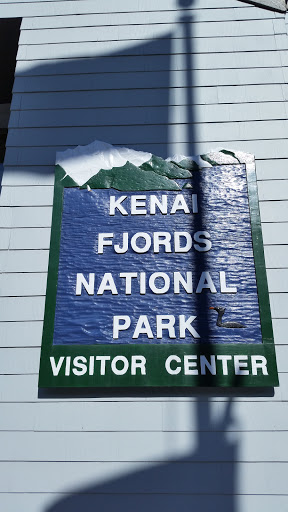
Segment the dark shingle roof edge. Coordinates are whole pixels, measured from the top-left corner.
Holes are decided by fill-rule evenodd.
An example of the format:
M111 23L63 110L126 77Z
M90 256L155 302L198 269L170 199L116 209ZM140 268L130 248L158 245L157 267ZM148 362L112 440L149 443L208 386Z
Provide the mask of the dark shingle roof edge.
M260 7L266 8L279 12L286 12L287 10L287 4L286 0L239 0L242 2L251 4Z

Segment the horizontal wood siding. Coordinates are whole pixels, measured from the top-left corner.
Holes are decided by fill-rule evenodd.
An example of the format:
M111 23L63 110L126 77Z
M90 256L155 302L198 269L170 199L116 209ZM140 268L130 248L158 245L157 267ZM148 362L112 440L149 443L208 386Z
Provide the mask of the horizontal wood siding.
M154 465L147 463L124 462L114 463L104 462L100 463L94 462L86 462L81 464L81 470L78 463L72 462L45 463L39 462L21 462L15 463L7 462L0 465L5 477L1 481L1 490L5 489L12 493L11 479L13 470L18 492L24 492L28 489L32 492L54 492L63 493L78 489L91 481L99 480L105 482L106 478L112 475L116 478L120 475L153 469ZM275 488L268 484L275 478L276 470L280 472L276 483L279 494L285 494L286 486L285 474L288 465L284 463L257 463L258 472L254 464L240 462L238 466L239 470L239 490L247 489L250 493L261 494L264 479L267 483L265 489L265 496L269 495ZM189 463L183 464L175 462L173 467L183 474L186 468L188 474L199 470L199 477L198 482L185 480L179 478L174 480L170 493L179 493L196 494L201 490L206 491L224 493L228 491L227 478L222 478L218 484L212 476L215 464L211 463L201 464ZM146 490L141 489L139 485L135 488L135 493L139 494L160 493L165 493L165 487L160 479L155 479ZM122 494L130 490L123 480L114 486L113 494ZM230 463L219 464L219 470L223 475L228 475L232 468ZM59 481L58 471L63 475Z
M287 165L288 41L285 16L235 0L193 0L191 7L179 8L179 0L52 0L0 0L0 17L23 17L16 69L0 205L0 509L6 512L65 512L69 510L163 510L243 512L286 510L288 506L287 488L288 358L288 173ZM87 144L97 139L162 155L190 152L201 153L216 148L236 149L256 154L258 189L273 326L279 369L280 387L275 389L187 390L130 391L38 392L38 372L45 299L52 209L55 153L70 147ZM192 89L192 95L187 95L187 75Z
M124 510L129 506L131 511L137 508L140 512L144 512L148 509L153 510L153 508L169 510L169 512L179 509L181 509L187 512L191 509L191 502L199 509L208 511L214 508L220 510L231 510L231 497L227 495L197 495L193 496L185 494L137 494L126 495L121 493L117 494L108 494L102 493L98 495L90 494L73 494L73 500L68 500L68 508L76 503L81 510L84 507L92 508L96 506L100 509L113 510L117 508ZM22 507L32 512L44 511L49 506L53 511L58 502L60 507L67 504L67 494L62 493L52 494L48 493L34 494L25 494L21 493L17 494L8 493L3 496L7 510L18 510ZM279 510L284 510L287 503L287 496L273 495L269 496L241 495L238 499L239 507L246 512L252 512L259 508L264 512L271 512L271 507L275 507Z

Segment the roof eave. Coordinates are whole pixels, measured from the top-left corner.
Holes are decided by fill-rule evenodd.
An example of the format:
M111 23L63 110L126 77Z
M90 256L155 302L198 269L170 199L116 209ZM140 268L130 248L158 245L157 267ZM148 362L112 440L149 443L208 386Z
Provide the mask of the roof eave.
M239 0L244 3L248 3L256 6L271 10L278 12L285 13L287 10L287 5L286 0Z

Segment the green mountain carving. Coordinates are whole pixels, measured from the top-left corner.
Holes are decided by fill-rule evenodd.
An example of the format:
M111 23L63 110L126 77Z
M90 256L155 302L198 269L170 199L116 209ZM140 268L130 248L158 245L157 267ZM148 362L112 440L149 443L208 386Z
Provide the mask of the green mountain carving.
M181 168L186 169L190 171L194 171L199 170L199 166L198 165L194 160L187 158L185 158L178 163L172 162Z
M219 151L221 152L219 153L222 153L226 155L229 155L236 159L240 164L241 162L239 158L238 158L234 152L227 150L223 149Z
M201 167L192 157L183 158L180 162L171 161L167 161L160 157L153 155L149 161L145 162L138 167L127 160L124 166L111 168L107 170L101 169L84 184L80 187L65 171L60 165L56 165L56 172L57 178L64 187L78 187L83 189L87 187L98 189L108 189L112 188L121 191L138 191L161 190L172 190L177 191L183 189L191 189L193 186L191 178L194 171L198 171ZM237 163L241 162L240 158L232 151L223 149L214 153L202 154L200 158L213 166L221 165L223 158L221 154L234 158ZM178 184L175 180L181 180Z
M218 165L217 162L210 158L208 155L204 154L200 156L202 157L200 158L204 161L205 161L211 165L212 166L216 166Z
M143 163L140 168L146 171L152 171L158 174L166 177L170 179L180 179L191 178L191 174L187 168L182 168L182 166L178 166L175 162L166 161L160 157L153 155L151 159L147 162Z
M120 191L169 190L180 190L180 188L176 182L163 175L159 174L155 171L146 169L145 171L141 168L134 165L128 162L123 167L115 167L109 170L105 170L101 169L97 174L89 179L81 188L85 188L89 185L91 188L106 189L113 188Z

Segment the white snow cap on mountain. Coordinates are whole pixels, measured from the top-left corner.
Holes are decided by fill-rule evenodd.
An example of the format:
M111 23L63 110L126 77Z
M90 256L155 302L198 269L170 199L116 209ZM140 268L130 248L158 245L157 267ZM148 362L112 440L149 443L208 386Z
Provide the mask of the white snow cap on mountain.
M86 146L78 146L73 149L67 149L65 152L56 152L56 164L60 165L71 178L80 186L87 182L90 178L98 173L100 169L109 170L115 167L122 167L128 161L138 167L145 162L149 161L153 154L147 152L137 151L128 148L120 147L115 147L110 144L97 140Z
M97 140L86 146L77 146L76 148L56 153L56 164L60 165L69 176L80 186L86 183L89 179L97 174L101 169L105 170L109 170L115 167L123 167L128 161L138 167L151 159L152 154L147 152L137 151L123 147L115 147L110 144ZM241 163L250 164L254 162L254 156L243 152L231 150L216 149L202 155L194 156L175 155L171 158L167 158L166 161L173 161L178 163L187 158L192 160L198 164L200 168L211 167L214 165L222 165L237 164Z

